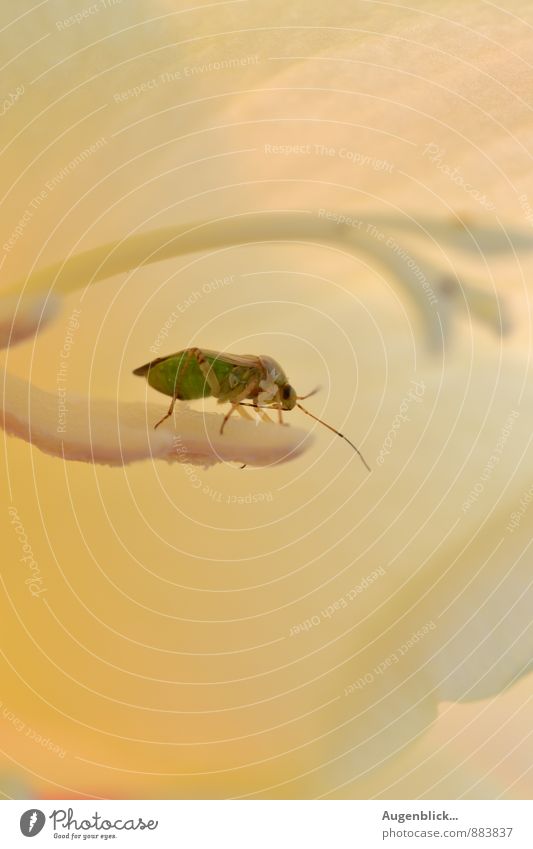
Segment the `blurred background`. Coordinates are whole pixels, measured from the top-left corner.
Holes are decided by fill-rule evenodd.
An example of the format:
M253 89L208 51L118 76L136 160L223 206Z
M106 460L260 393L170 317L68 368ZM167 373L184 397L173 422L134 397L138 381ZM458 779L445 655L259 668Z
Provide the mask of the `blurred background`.
M10 436L3 439L0 790L5 798L529 798L531 794L531 515L531 245L533 214L530 38L533 15L526 1L498 9L480 2L406 5L371 2L183 2L164 0L80 3L52 0L1 11L2 70L0 281L6 293L19 280L22 306L31 272L91 248L160 228L235 219L236 238L85 286L95 269L65 283L61 314L36 337L3 352L5 370L53 393L86 397L89 416L93 399L167 403L130 372L153 356L193 346L275 356L300 394L322 387L307 406L355 441L373 468L370 476L347 444L294 410L286 421L314 432L316 441L297 460L259 470L221 463L209 469L149 460L118 468L62 461ZM269 223L289 211L297 222L324 222L324 238L303 239L299 225L274 239L259 224L254 244L238 244L238 220L259 212ZM397 276L404 266L423 270L411 296ZM340 214L352 216L337 240L325 231ZM274 424L250 424L250 439L265 440ZM378 247L394 237L396 273ZM373 246L365 254L350 242L350 231Z

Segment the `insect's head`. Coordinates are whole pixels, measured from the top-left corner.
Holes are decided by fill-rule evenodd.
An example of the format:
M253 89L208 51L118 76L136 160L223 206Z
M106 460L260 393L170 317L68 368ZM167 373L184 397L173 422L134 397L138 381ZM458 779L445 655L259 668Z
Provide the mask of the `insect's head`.
M297 401L297 397L295 389L289 384L285 384L280 390L282 410L292 410L296 405Z

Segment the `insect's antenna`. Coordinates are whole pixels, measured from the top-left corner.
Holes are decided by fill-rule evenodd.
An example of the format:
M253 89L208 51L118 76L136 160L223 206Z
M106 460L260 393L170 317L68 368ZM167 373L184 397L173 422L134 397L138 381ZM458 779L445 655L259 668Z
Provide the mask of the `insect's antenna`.
M365 466L370 473L372 471L363 456L357 447L343 434L338 431L330 425L305 409L301 404L297 403L298 408L302 410L306 414L320 423L340 437L344 439L355 451L359 456Z
M304 400L318 393L321 387L319 386L318 386L310 392L304 396L297 396L298 400Z

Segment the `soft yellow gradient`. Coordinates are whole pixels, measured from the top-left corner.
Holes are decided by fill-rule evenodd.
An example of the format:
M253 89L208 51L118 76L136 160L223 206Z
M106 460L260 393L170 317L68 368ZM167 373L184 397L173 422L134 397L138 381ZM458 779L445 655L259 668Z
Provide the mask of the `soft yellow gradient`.
M67 393L129 401L156 397L130 370L144 362L172 310L179 314L161 354L191 345L276 356L300 393L323 387L307 404L358 444L374 469L370 477L347 445L294 410L286 420L315 432L316 442L304 455L282 466L256 470L223 463L209 470L149 461L116 469L63 461L12 438L4 438L2 540L1 746L5 796L15 778L33 795L144 798L529 796L532 788L518 744L528 745L530 677L498 696L530 664L528 516L513 534L505 529L530 482L532 396L529 364L528 253L492 254L489 244L465 257L441 239L416 240L416 249L444 272L506 294L516 331L505 343L462 308L443 352L430 353L422 320L385 269L334 245L289 242L231 246L146 266L66 295L60 316L38 336L7 351L6 370L53 392L70 315L81 310L66 369ZM55 24L74 12L67 1L36 9L1 33L9 59L42 35L48 36L4 72L7 91L23 80L28 90L3 118L10 146L3 156L3 245L41 188L83 149L102 136L106 142L49 193L0 267L5 289L37 268L136 231L267 210L336 210L452 220L528 229L518 197L527 190L531 120L521 100L530 96L531 73L522 58L531 35L523 21L482 5L422 4L417 11L382 5L302 3L226 3L185 11L175 3L151 2L115 6L63 31ZM257 62L194 74L118 100L114 97L158 75L221 60L258 56ZM446 159L497 204L491 212L429 160L423 149L429 143L442 145ZM15 509L39 568L43 593L33 598L9 507ZM514 410L511 435L475 504L463 509ZM421 387L382 464L377 460L414 380ZM352 162L339 153L345 149L391 164L391 169ZM309 145L313 153L270 153L264 145ZM27 735L29 727L61 750L54 753ZM401 649L418 629L427 630L407 651ZM314 144L327 145L335 154L316 154ZM257 440L275 424L257 426ZM466 721L477 733L460 734Z

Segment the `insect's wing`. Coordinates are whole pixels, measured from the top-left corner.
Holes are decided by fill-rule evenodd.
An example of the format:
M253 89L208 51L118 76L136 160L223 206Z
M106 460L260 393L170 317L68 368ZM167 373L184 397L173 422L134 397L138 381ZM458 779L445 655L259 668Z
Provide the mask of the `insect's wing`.
M147 363L133 370L134 375L142 376L146 376L149 370L159 363L165 361L163 360L168 359L168 355L164 357L161 357Z
M262 364L260 358L256 355L237 355L203 349L202 352L206 358L217 360L228 364L250 368L261 368Z
M262 364L260 358L256 355L236 355L205 349L201 349L205 358L211 361L216 361L220 363L235 366L240 366L248 368L261 368ZM135 369L132 373L139 376L146 376L149 370L158 364L166 360L177 356L180 354L184 356L188 351L183 351L163 356L151 361Z

